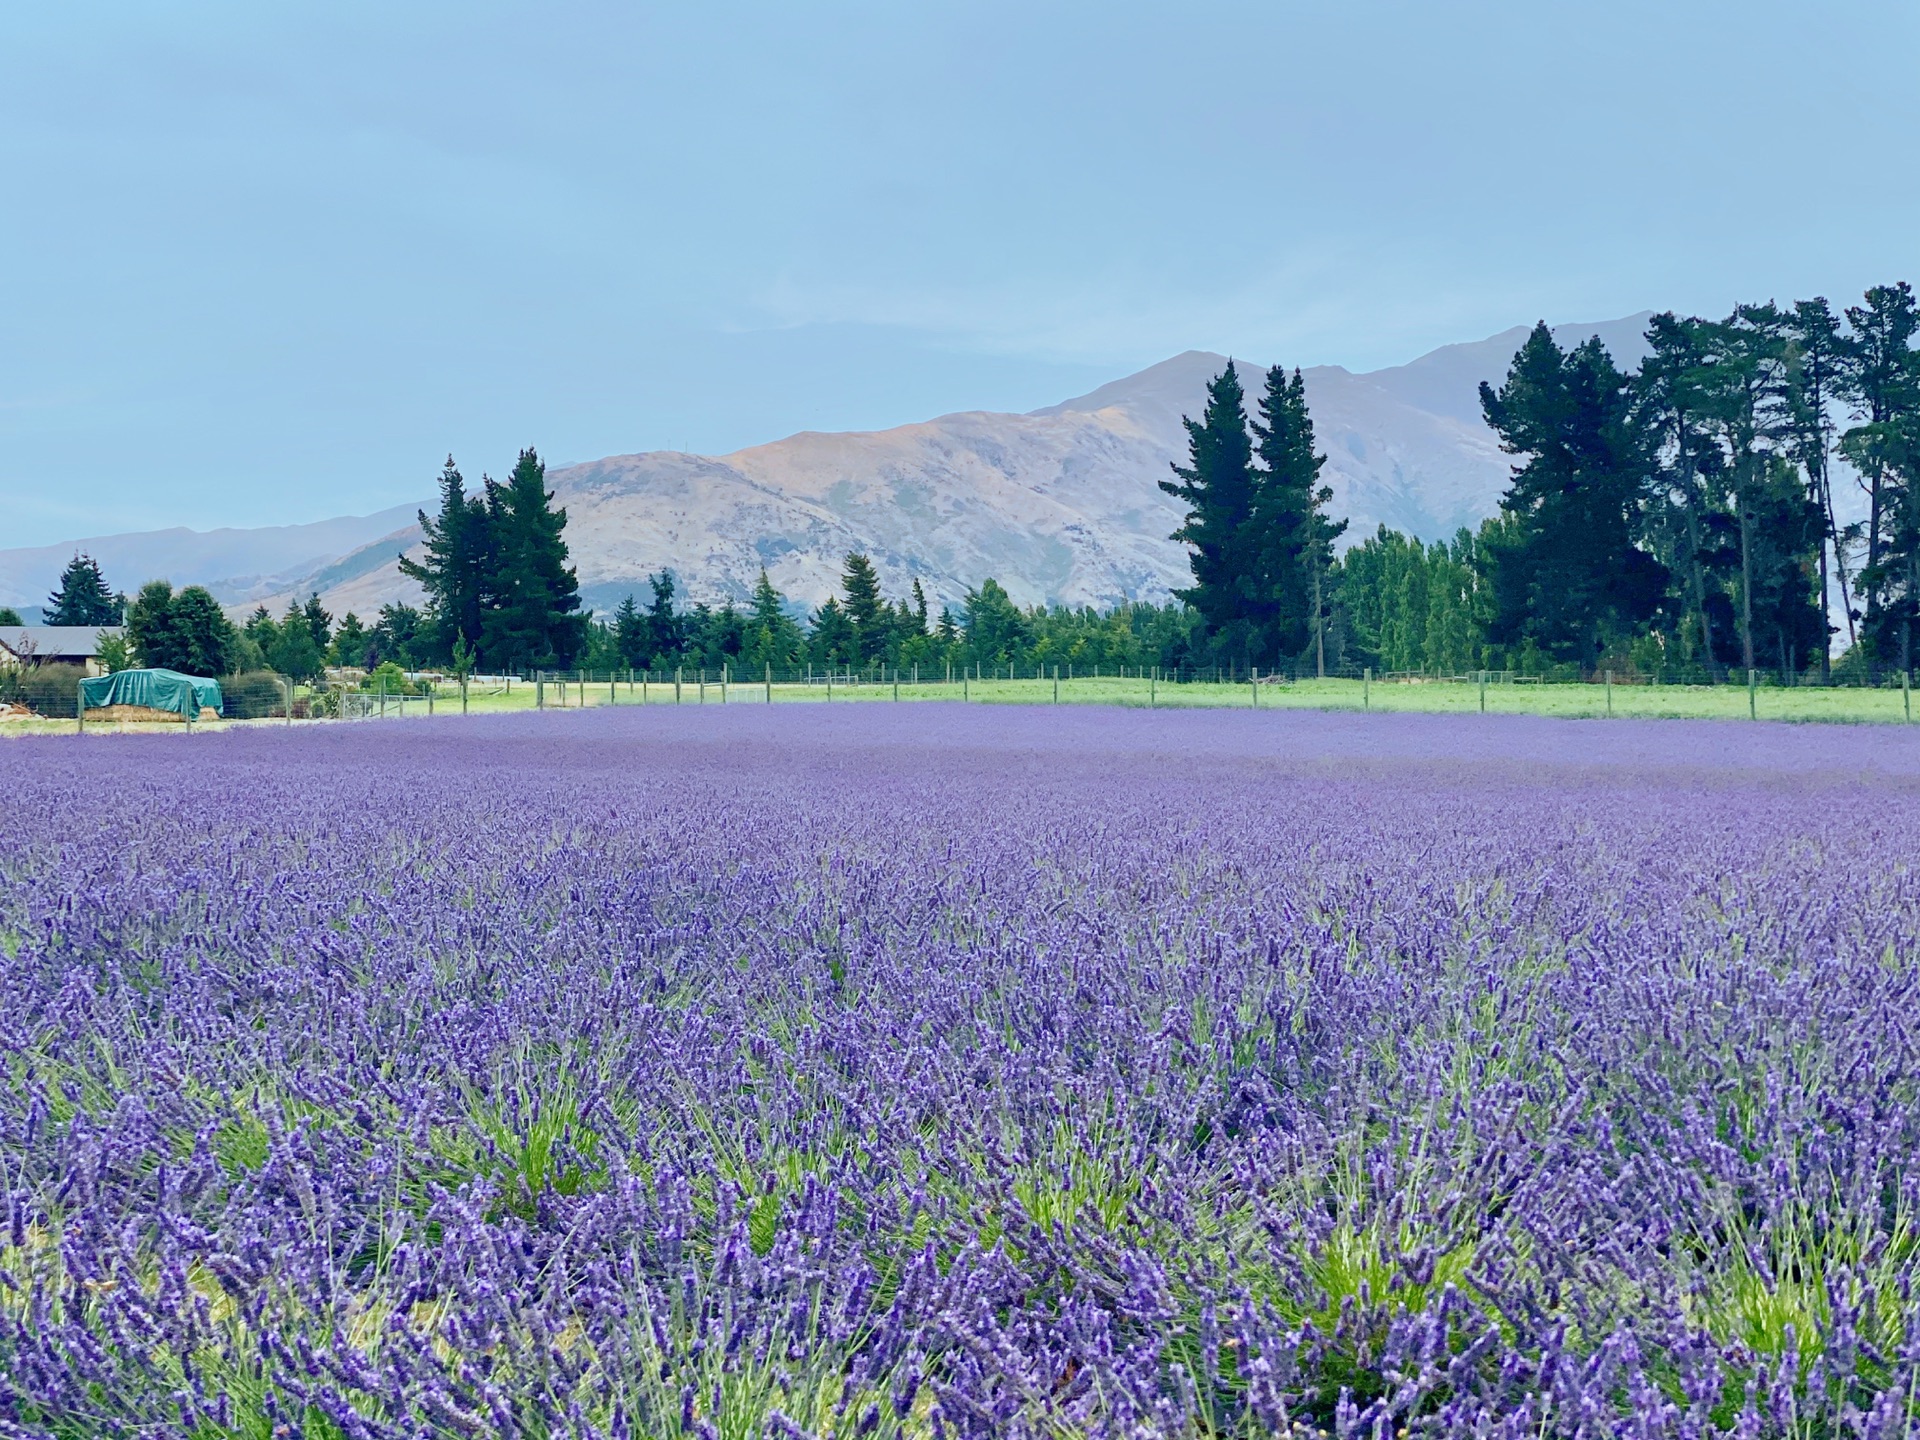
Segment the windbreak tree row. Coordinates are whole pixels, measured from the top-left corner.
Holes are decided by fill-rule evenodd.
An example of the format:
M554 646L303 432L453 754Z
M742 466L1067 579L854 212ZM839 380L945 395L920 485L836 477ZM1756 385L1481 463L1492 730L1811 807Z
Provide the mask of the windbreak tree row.
M1862 303L1837 315L1826 300L1740 306L1722 321L1657 314L1645 334L1649 353L1635 370L1622 371L1597 338L1564 351L1543 323L1524 342L1501 386L1481 386L1484 417L1517 462L1499 513L1448 543L1431 546L1382 530L1342 558L1335 632L1342 654L1394 670L1675 671L1717 679L1733 668L1829 678L1836 616L1848 667L1869 678L1888 669L1911 670L1920 576L1920 320L1910 285L1870 289ZM1856 486L1862 518L1848 521L1846 486Z

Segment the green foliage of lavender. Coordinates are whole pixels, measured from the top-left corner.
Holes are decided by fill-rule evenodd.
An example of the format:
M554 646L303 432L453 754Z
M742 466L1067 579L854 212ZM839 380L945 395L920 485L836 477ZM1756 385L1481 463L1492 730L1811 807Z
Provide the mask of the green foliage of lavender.
M1920 753L1906 734L1429 717L1026 711L923 706L521 715L473 722L454 744L431 727L276 730L81 745L27 739L0 750L0 1191L0 1434L258 1436L1262 1435L1293 1429L1362 1436L1904 1436L1914 1417L1920 1110L1915 1006Z

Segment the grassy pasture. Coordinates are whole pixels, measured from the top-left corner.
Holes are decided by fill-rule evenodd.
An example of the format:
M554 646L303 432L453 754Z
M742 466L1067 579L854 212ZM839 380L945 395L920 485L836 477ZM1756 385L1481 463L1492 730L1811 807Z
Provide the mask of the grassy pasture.
M1745 686L1617 684L1578 684L1490 683L1483 690L1476 683L1447 680L1374 682L1337 678L1282 684L1167 683L1107 677L1071 680L991 679L964 683L861 682L855 685L732 683L685 681L676 700L673 682L547 683L547 709L675 705L860 703L933 701L1036 705L1082 705L1176 709L1241 708L1410 713L1535 715L1563 718L1711 719L1844 724L1901 724L1911 722L1908 697L1898 688L1835 688L1759 686L1751 698ZM536 704L536 686L519 681L511 689L470 692L468 714L497 714L532 710ZM0 736L72 732L72 719L32 720L0 724ZM429 706L422 697L387 702L387 718L426 718ZM88 731L182 731L185 726L92 724ZM458 694L442 692L432 707L436 719L460 714ZM199 728L283 723L279 721L211 722Z

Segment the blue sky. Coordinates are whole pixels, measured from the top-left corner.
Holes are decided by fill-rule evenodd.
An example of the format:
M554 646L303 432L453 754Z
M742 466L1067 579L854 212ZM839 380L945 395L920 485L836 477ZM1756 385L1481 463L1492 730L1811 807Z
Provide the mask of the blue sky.
M1600 319L1653 307L1719 313L1740 299L1833 296L1920 271L1920 6L1889 3L1467 3L1051 4L495 4L103 4L8 6L0 47L0 547L163 524L260 524L363 511L427 495L443 455L498 473L530 442L558 461L662 447L719 452L800 430L878 427L965 408L1035 409L1189 347L1366 369L1535 319Z

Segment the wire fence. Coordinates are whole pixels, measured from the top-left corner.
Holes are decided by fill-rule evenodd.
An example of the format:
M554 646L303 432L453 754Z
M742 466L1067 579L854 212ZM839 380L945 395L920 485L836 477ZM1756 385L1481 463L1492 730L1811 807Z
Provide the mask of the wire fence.
M1561 713L1678 713L1745 714L1750 718L1820 718L1818 696L1830 696L1832 718L1912 719L1911 677L1903 672L1833 679L1758 671L1531 675L1509 671L1377 672L1367 667L1137 666L1011 662L929 666L673 667L669 669L549 670L459 676L432 671L304 677L259 670L221 680L221 707L192 715L87 706L80 667L52 665L0 671L0 716L71 722L77 729L230 723L398 720L514 710L570 710L611 706L690 705L858 700L939 700L1186 707L1212 706L1416 709L1539 710ZM1798 710L1787 704L1781 692L1799 692Z

